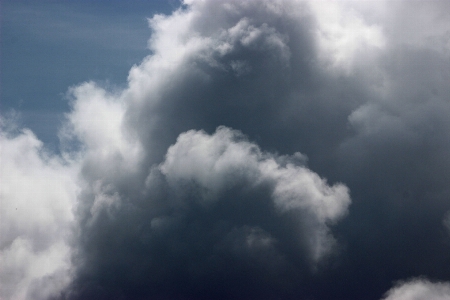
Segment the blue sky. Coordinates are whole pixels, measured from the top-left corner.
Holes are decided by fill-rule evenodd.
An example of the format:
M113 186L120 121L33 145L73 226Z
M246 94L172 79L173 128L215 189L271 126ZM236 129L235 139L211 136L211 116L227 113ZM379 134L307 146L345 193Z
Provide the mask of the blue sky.
M179 5L176 0L128 1L14 1L8 0L1 3L1 89L0 93L1 113L8 114L13 110L20 113L20 123L24 126L30 128L47 146L56 150L58 142L57 131L63 114L69 110L69 104L65 96L69 87L91 80L105 84L124 86L131 66L138 64L150 52L146 45L151 33L147 20L156 13L168 14Z

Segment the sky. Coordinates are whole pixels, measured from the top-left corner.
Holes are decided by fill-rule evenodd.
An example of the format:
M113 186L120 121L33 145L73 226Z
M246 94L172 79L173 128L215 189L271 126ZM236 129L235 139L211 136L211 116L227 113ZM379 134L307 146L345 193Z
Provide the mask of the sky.
M135 64L139 64L150 52L146 44L151 32L146 19L157 13L169 13L180 4L175 1L153 1L135 0L128 3L119 0L107 1L40 1L2 1L1 24L1 89L0 94L2 114L13 112L20 116L21 125L33 129L33 132L53 150L57 151L59 142L57 137L58 129L64 114L70 107L65 96L69 87L87 80L93 80L114 86L125 86L129 69Z
M450 28L450 1L265 0L103 1L60 1L3 1L1 7L0 214L0 299L300 299L401 300L450 299Z

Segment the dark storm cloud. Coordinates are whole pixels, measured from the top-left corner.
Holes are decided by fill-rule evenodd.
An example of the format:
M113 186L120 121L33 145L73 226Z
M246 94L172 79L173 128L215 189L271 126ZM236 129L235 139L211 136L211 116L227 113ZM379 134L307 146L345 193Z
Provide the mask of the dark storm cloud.
M151 22L154 32L150 44L154 54L130 72L128 89L119 95L110 94L90 82L72 90L74 103L68 128L86 147L82 171L86 184L77 215L80 220L80 242L75 261L76 277L67 297L83 298L123 294L126 298L148 295L166 297L252 297L262 295L293 297L306 292L307 286L297 284L319 267L323 258L334 251L335 241L328 229L345 211L350 199L344 186L329 187L314 173L305 168L294 167L292 160L305 161L300 153L295 157L261 154L256 145L242 150L227 152L234 144L227 129L220 129L211 139L224 144L215 150L215 142L206 142L203 151L195 154L204 139L209 140L205 134L182 133L191 129L203 129L212 133L218 125L224 125L241 129L270 150L286 153L296 152L309 134L305 131L324 122L317 119L303 120L289 111L326 117L329 99L318 94L319 86L334 86L330 76L320 70L320 63L314 51L315 40L309 29L315 21L303 3L279 4L260 7L259 2L233 3L199 2L168 17L156 16ZM346 114L328 119L330 123L346 123ZM336 141L322 128L323 141L328 144ZM305 113L298 109L299 98L305 98ZM204 197L218 198L203 208ZM165 159L165 161L158 170L153 166ZM350 106L343 105L341 109L350 113ZM137 270L131 271L137 263L142 265ZM208 157L208 151L218 152ZM169 149L179 135L178 142Z
M301 165L304 157L299 154L283 157L263 152L240 134L222 126L211 136L203 132L191 131L181 134L174 145L169 148L164 161L151 169L140 197L128 198L125 191L97 182L83 201L92 201L89 211L82 212L79 252L76 258L78 274L68 298L83 299L122 296L126 298L154 297L169 298L212 298L216 299L256 297L294 296L296 291L305 288L296 284L326 256L332 253L334 241L327 227L345 215L350 202L348 191L344 185L329 186L319 176Z
M352 3L244 2L194 1L170 16L156 16L150 22L154 32L149 45L155 53L130 71L128 90L103 102L118 114L117 129L106 129L102 136L111 136L112 144L98 143L98 136L88 125L83 133L94 143L88 148L93 159L83 168L89 183L99 179L111 192L108 209L99 209L99 218L89 227L81 227L81 238L88 237L81 245L81 260L86 255L85 267L80 267L75 287L87 292L96 289L85 284L90 280L106 295L121 291L127 298L127 288L137 293L174 297L254 297L259 295L355 299L378 299L395 281L421 275L448 281L450 275L444 266L448 260L448 237L442 222L449 208L449 131L449 59L447 42L429 34L442 35L449 23L438 19L439 30L421 30L407 38L399 39L399 21L383 11L383 3L361 5L352 11ZM308 167L335 182L344 182L350 189L354 203L348 217L331 229L340 240L339 255L328 259L328 265L315 271L311 264L311 249L324 247L318 236L331 237L326 227L317 222L317 214L290 215L289 220L268 218L272 213L270 197L276 187L266 182L255 187L253 169L246 164L225 176L220 170L208 166L208 153L197 156L187 150L183 157L169 164L172 150L183 149L180 139L196 144L195 134L182 134L174 147L169 148L180 134L192 129L202 129L212 133L220 124L241 130L264 149L284 154L300 151L308 155ZM78 104L92 105L92 94L104 93L92 84L77 89L86 91L85 96L75 96ZM439 2L427 5L427 19L440 9ZM300 248L292 241L296 226L301 228ZM203 207L204 197L218 198L216 205ZM403 26L416 26L412 20L415 10L411 9L412 16L401 21ZM151 233L152 224L161 231L158 243ZM86 205L90 213L79 214L86 225L93 207ZM147 203L147 209L134 208L136 200ZM256 249L245 248L254 237ZM150 224L135 216L139 210ZM221 157L214 157L212 166L218 165ZM97 203L91 190L86 197ZM133 246L129 253L120 243ZM139 260L143 262L138 271L133 271ZM166 159L158 171L153 166ZM147 231L148 246L141 240ZM401 10L405 4L400 3L393 10ZM166 170L177 170L175 178ZM368 7L375 9L371 16L367 13ZM431 38L438 41L432 44L425 42ZM108 257L103 253L116 248ZM157 260L156 266L146 260ZM161 270L161 278L153 270Z
M415 22L402 14L403 24L394 23L396 28L386 27L385 31L394 35L386 34L388 47L378 61L384 76L377 88L376 98L359 107L349 115L349 124L355 132L342 141L338 149L341 172L340 178L348 185L352 192L353 203L349 218L342 225L348 242L345 256L352 262L342 269L350 273L350 278L356 278L360 285L370 285L379 290L394 280L406 279L413 276L428 276L435 279L449 280L450 274L445 266L449 262L448 249L449 241L441 222L450 207L450 191L448 183L450 179L449 140L450 89L447 83L450 79L450 64L448 48L448 38L442 38L441 43L426 43L442 32L442 19L436 18L436 30L431 30L423 23L419 23L425 28L414 33L407 32L411 37L396 39L401 26L409 27ZM440 10L444 2L431 2L422 8L428 12L412 14L427 19L432 15L449 15L449 9ZM443 28L450 28L448 20ZM362 262L366 268L359 268Z
M80 168L80 188L75 215L77 228L72 244L72 280L60 297L69 299L150 298L172 299L253 298L334 299L416 299L435 297L448 298L449 260L448 212L450 208L450 43L450 12L446 2L421 2L347 1L186 1L184 6L169 16L155 16L149 21L153 31L149 44L153 54L130 70L127 89L120 91L109 91L91 82L72 88L72 110L67 116L68 121L61 134L69 146L72 139L78 140L82 150L75 156ZM432 283L424 279L409 279L425 277L445 283Z

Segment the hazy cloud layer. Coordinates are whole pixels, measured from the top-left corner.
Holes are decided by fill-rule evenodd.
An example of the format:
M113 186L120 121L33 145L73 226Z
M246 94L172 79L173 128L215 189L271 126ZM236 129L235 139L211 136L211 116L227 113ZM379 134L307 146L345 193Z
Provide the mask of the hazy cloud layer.
M131 69L126 90L111 90L90 81L70 89L72 107L60 136L69 163L57 158L39 156L39 142L28 132L4 139L10 143L28 140L28 148L9 155L33 156L37 168L59 173L58 181L67 176L68 196L60 203L68 217L48 223L67 230L73 225L70 242L60 233L46 245L47 252L60 242L65 248L56 252L64 258L71 254L71 263L58 263L59 268L70 271L69 284L59 297L69 299L203 299L381 299L420 299L449 296L447 284L416 280L391 287L397 281L422 276L450 282L449 260L450 160L450 8L445 1L408 2L404 1L210 1L190 0L169 16L157 15L149 20L153 33L148 44L153 53ZM9 294L34 292L31 280L45 275L18 275L22 287L5 289ZM11 241L21 236L34 240L20 219L8 219L7 224L20 224L22 234L8 228L5 234ZM54 214L50 189L34 180L43 191L42 207ZM35 249L31 260L11 269L28 268L40 259ZM5 244L1 256L9 254L14 244ZM22 196L13 195L6 199L10 206ZM19 170L21 166L12 164L10 169Z

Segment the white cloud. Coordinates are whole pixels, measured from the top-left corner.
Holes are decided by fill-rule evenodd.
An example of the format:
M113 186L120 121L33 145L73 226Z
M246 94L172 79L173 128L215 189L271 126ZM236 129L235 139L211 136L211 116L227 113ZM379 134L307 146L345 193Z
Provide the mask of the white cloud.
M2 130L0 134L1 153L0 162L0 225L0 296L5 299L45 299L65 286L69 282L68 272L70 268L68 238L74 221L73 208L78 190L76 182L77 164L46 153L41 142L28 130L24 130L16 136ZM28 295L36 284L40 286L41 294ZM50 279L54 274L59 274L56 278Z
M291 212L299 212L300 222L302 218L312 220L311 224L306 224L308 251L314 261L318 261L331 250L333 239L328 233L327 225L339 219L345 214L350 203L349 191L344 185L338 184L331 186L327 185L326 181L304 166L295 165L291 162L296 160L285 159L288 164L280 165L277 155L262 152L258 146L243 139L240 133L225 127L220 127L212 136L200 131L191 131L181 134L174 145L169 148L165 160L160 167L161 171L167 178L173 189L184 187L186 183L195 182L204 193L202 200L207 202L214 201L228 189L243 183L249 190L265 183L273 186L272 201L280 214Z
M133 171L142 155L141 145L133 133L124 123L124 115L126 111L126 105L120 97L120 94L110 94L103 89L91 82L72 88L70 92L73 98L73 107L71 112L67 115L68 121L63 131L63 139L76 139L83 145L83 152L86 167L88 164L92 171L100 177L119 170L129 172Z
M361 62L371 59L377 52L385 47L386 42L382 27L378 24L374 23L368 23L361 11L357 10L351 2L325 1L309 1L310 4L318 23L316 30L317 39L319 47L319 55L324 64L332 67L336 67L348 72L359 66L369 64Z
M431 282L427 280L420 279L416 279L398 284L397 286L388 291L384 299L382 300L431 300L429 299L438 300L450 300L450 283L444 282Z

